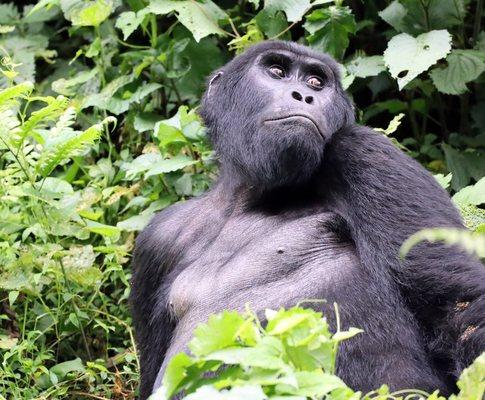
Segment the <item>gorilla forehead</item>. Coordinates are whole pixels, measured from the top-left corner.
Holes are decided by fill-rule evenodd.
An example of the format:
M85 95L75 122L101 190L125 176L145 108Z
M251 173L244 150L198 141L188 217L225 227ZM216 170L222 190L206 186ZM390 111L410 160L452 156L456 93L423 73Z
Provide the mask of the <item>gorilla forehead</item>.
M222 68L225 71L229 73L239 71L246 69L250 66L250 61L254 60L259 55L268 51L273 51L277 52L279 50L288 51L298 56L313 59L327 65L332 68L338 79L339 77L339 70L337 62L332 58L329 55L315 51L305 46L290 42L273 40L258 43L249 48L242 54L236 57Z

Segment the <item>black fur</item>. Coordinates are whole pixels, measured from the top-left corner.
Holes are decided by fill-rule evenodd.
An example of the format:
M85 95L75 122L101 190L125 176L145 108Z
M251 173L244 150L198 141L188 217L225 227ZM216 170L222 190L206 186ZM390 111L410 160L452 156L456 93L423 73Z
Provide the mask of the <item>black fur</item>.
M447 195L424 168L393 146L386 137L354 123L352 105L340 86L337 65L331 58L295 44L282 42L264 42L253 47L214 74L200 110L220 159L221 175L214 187L203 196L171 207L158 214L138 237L134 261L134 273L131 299L141 365L140 399L146 399L159 384L168 358L184 349L195 325L206 320L209 314L227 308L240 310L248 300L258 313L266 307L290 306L305 298L322 298L339 303L343 326L360 326L366 332L344 343L337 361L337 373L353 388L366 391L387 383L394 389L404 388L441 389L444 394L454 390L454 382L461 370L485 349L485 270L479 260L451 246L423 243L414 248L404 261L399 259L398 250L405 239L418 230L429 227L462 227L461 219ZM272 52L288 54L288 79L274 80L267 74L267 65L279 60ZM303 77L310 66L320 61L324 87L320 90L308 89ZM302 118L269 121L274 109L309 113L315 125Z

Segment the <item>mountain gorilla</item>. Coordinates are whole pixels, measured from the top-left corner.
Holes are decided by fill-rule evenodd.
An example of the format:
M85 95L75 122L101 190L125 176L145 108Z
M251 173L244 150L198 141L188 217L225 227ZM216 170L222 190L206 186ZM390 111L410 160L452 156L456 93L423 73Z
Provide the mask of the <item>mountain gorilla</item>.
M364 333L344 343L338 356L337 373L351 388L368 391L386 382L392 389L413 388L451 392L459 372L485 349L485 270L479 260L453 246L425 243L416 246L403 261L397 256L404 239L421 229L431 227L463 228L461 219L446 193L423 167L396 148L386 137L354 122L352 104L340 85L338 67L333 58L293 43L271 41L255 45L212 75L200 110L220 162L220 176L214 187L202 196L172 206L156 215L137 240L131 301L141 362L141 400L159 386L168 360L175 354L185 349L195 326L222 309L242 310L247 302L257 313L267 308L290 307L305 299L322 299L338 303L343 327L355 326L364 329ZM314 308L329 312L328 306L314 302Z

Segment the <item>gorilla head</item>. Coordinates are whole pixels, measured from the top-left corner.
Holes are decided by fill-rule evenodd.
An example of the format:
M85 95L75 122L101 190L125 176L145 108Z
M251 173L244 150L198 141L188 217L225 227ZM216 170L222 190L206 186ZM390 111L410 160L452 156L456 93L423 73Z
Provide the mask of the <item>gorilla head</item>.
M208 128L210 138L220 158L223 170L230 170L230 176L237 176L246 183L264 190L299 185L306 183L317 170L322 161L325 144L336 131L353 121L353 108L340 83L337 63L330 57L293 43L277 41L271 41L255 45L212 75L203 99L200 113Z

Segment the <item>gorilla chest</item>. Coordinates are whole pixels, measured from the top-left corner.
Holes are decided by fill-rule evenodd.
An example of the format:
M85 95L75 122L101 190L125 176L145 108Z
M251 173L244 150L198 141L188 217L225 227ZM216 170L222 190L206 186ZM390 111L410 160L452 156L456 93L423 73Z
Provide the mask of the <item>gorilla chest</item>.
M268 307L291 306L305 299L323 298L346 278L358 264L353 245L344 241L328 227L330 222L335 221L335 214L326 212L313 214L291 219L247 214L229 219L217 233L203 244L188 247L181 261L182 272L174 279L169 292L169 301L178 319L191 314L200 316L212 312L225 309L233 309L242 310L247 302L257 311Z

